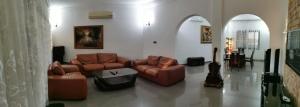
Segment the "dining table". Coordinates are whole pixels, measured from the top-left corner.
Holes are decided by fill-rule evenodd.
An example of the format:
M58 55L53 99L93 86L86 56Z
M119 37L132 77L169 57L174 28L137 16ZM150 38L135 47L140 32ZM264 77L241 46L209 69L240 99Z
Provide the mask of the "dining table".
M245 54L243 53L233 52L230 54L229 65L231 67L236 67L240 68L245 66Z

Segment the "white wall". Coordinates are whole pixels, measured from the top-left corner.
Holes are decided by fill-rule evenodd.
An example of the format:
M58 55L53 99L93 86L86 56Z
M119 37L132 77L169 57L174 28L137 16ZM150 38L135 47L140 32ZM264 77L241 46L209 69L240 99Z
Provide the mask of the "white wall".
M260 48L259 50L255 50L254 59L261 60L265 59L264 58L264 53L269 47L270 33L268 28L264 22L265 21L259 20L252 21L236 20L231 20L226 26L224 32L226 37L231 37L233 38L234 46L233 46L236 50L236 35L238 30L259 30L260 32L260 38L259 45L260 43ZM246 48L245 53L247 57L250 57L252 50L247 50Z
M270 48L282 48L284 37L282 33L285 27L285 20L287 17L287 10L288 0L282 0L225 0L227 1L219 0L165 0L165 1L156 6L154 10L154 16L155 22L148 27L142 30L136 24L137 16L135 13L136 8L124 7L117 6L98 3L94 3L83 6L84 8L79 7L64 9L63 25L58 30L53 32L54 45L65 45L67 48L67 59L69 59L78 53L87 53L103 51L112 51L131 58L144 57L150 55L161 55L174 57L176 36L181 23L188 17L192 15L197 15L202 16L208 20L211 23L213 31L213 47L219 47L219 49L225 45L221 42L224 41L223 30L226 24L231 18L240 14L255 14L264 20L270 29ZM73 35L73 26L84 25L97 24L104 24L104 50L82 50L74 49L73 44L74 40ZM102 10L100 9L112 10L114 13L114 18L111 20L91 20L87 19L87 12L90 10ZM218 58L221 62L222 51L218 51L220 56ZM153 41L157 41L157 44L153 44Z
M177 33L182 22L188 17L192 15L198 15L203 17L209 21L210 23L210 15L211 17L210 10L211 4L210 0L171 0L163 3L155 7L155 23L146 29L145 28L144 35L144 51L143 55L145 56L152 55L162 55L171 57L175 57L175 42ZM158 43L153 45L152 41L158 41Z
M149 28L144 31L144 50L143 55L146 56L150 54L155 54L173 56L174 58L175 44L176 34L179 28L180 24L185 18L194 14L202 16L208 20L211 24L214 32L213 47L219 47L220 50L224 45L222 41L224 41L223 30L228 21L235 16L242 14L253 14L258 16L264 20L269 28L270 32L270 42L269 44L272 49L278 48L282 48L283 41L284 37L282 33L285 27L285 20L287 17L287 5L288 1L286 0L228 0L224 1L212 0L175 0L173 1L169 1L163 4L157 6L155 12L155 24ZM219 51L219 60L221 63L221 57L225 52ZM158 44L152 44L153 39L154 40L158 41ZM281 61L281 63L285 61Z
M121 56L123 56L132 59L138 58L142 57L143 48L142 41L142 29L139 24L138 20L138 13L136 7L130 6L110 4L92 3L85 4L81 4L80 6L71 6L62 8L62 24L52 31L53 41L54 46L61 46L61 45L66 47L66 57L65 61L69 61L70 59L74 58L76 54L83 53L111 52L114 52ZM86 25L104 25L104 49L74 49L74 26L84 26ZM88 12L94 10L108 10L113 12L113 19L88 19Z
M210 25L207 20L199 16L194 16L184 21L180 27L176 37L175 50L175 57L181 65L182 64L186 64L187 62L187 57L204 57L205 59L205 61L212 61L212 44L201 44L201 26L210 26ZM194 17L201 18L199 19L203 22L194 21L191 21L192 18L196 18Z
M230 19L240 14L252 14L256 15L260 17L265 21L268 26L270 30L270 40L275 42L270 42L270 47L275 48L280 48L281 39L281 35L284 30L285 20L286 16L286 7L287 1L279 0L254 0L248 1L234 0L230 0L222 1L225 3L219 3L220 5L214 1L204 0L189 0L181 1L177 0L175 1L169 1L157 6L155 12L155 24L151 26L148 30L144 35L146 39L144 39L144 56L146 56L149 54L161 54L174 56L174 44L176 36L177 28L181 22L183 20L187 17L194 14L202 16L212 23L212 26L222 25L221 29L220 27L215 27L214 31L217 32L222 31L225 26ZM152 44L153 39L159 41L158 44ZM221 32L214 36L221 38ZM214 9L214 6L218 6L222 9ZM221 15L215 15L215 13L219 14ZM273 8L277 6L279 8ZM223 21L218 21L221 19ZM220 16L217 18L215 17Z

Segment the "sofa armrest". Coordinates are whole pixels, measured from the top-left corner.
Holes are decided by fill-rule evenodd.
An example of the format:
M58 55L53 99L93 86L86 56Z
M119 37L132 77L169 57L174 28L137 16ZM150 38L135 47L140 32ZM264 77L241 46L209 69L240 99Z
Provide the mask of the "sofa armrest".
M76 59L72 59L70 62L70 64L75 65L77 65L79 69L80 72L83 72L83 64L79 61Z
M130 65L130 60L126 59L128 58L121 57L117 57L117 62L122 64L126 67L129 67Z
M133 61L133 66L142 65L147 65L147 59L137 59Z
M165 71L169 72L179 70L184 71L185 69L184 65L183 65L177 64L179 65L171 66L166 68L162 68L161 71Z
M72 64L77 65L82 65L82 64L79 60L75 59L73 59L69 62Z
M160 69L158 76L158 78L161 82L161 84L167 86L172 84L176 82L184 79L185 77L185 67L182 65L174 65L176 66L171 66L167 68Z
M67 73L74 72L80 72L80 70L78 66L74 65L62 65L63 70Z

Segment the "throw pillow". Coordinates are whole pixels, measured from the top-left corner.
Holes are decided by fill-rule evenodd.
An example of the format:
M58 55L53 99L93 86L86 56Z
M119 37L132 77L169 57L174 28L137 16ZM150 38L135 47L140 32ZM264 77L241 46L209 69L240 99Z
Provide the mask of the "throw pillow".
M155 66L157 66L158 62L159 62L160 56L148 56L148 60L147 61L148 65Z
M160 58L158 66L160 68L166 68L170 66L176 65L177 61L174 59L165 57L161 57L163 58Z
M61 62L55 61L52 65L53 69L53 73L59 75L64 75L65 73L65 72L62 67L60 63Z

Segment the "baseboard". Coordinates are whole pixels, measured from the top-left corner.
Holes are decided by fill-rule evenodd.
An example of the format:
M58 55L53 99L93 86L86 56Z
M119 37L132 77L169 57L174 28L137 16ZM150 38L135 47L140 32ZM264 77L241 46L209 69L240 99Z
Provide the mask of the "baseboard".
M254 61L259 62L264 62L264 60L262 59L253 59Z
M204 63L206 64L207 63L211 63L213 61L205 61ZM187 65L187 63L183 64L181 65Z

